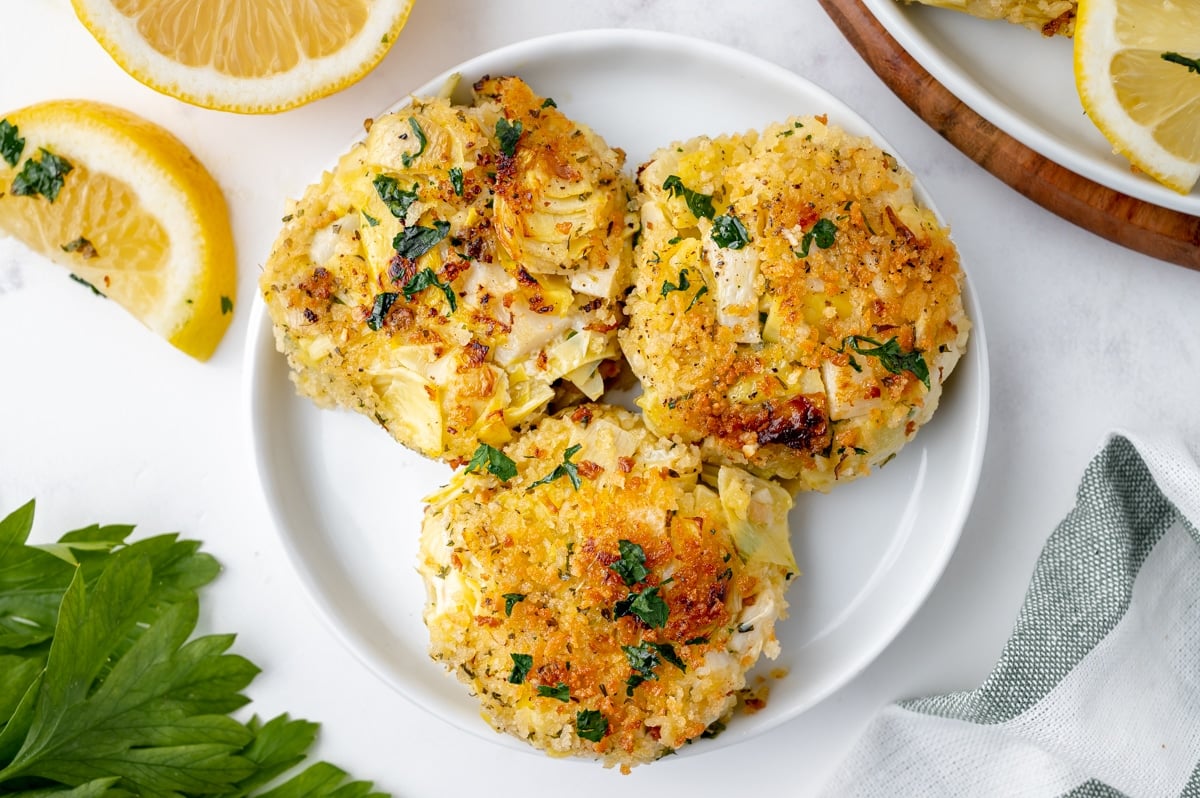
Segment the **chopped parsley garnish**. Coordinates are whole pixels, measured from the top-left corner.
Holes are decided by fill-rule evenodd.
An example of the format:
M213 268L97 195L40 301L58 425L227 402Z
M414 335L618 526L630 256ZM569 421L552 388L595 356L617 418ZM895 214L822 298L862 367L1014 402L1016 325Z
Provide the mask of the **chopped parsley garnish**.
M457 167L452 167L449 171L449 178L455 195L460 197L463 196L464 187L463 182L463 173L461 168Z
M427 139L420 125L414 117L411 115L408 119L409 125L417 139L419 145L417 151L412 154L406 153L402 154L401 159L403 164L406 168L410 167L416 158L423 154L427 145Z
M513 668L507 682L514 684L523 684L528 674L532 667L533 660L531 655L516 653L510 654L513 664Z
M693 297L685 309L685 313L691 310L695 304L704 294L708 293L708 289L707 285L705 285L700 287L700 288Z
M606 734L609 726L608 721L603 714L595 710L582 710L576 713L576 733L582 739L598 743Z
M556 686L552 687L540 684L537 688L537 692L539 696L553 698L565 703L570 701L570 694L568 685L560 681Z
M13 125L6 119L0 119L0 156L12 167L16 166L24 149L25 139L19 136L18 126Z
M633 614L652 628L661 628L665 627L669 612L669 608L658 592L660 587L655 586L638 593L631 593L624 599L618 601L614 607L614 614L617 618Z
M664 298L670 293L674 291L687 291L691 286L687 276L687 268L680 271L678 284L667 281L663 282L660 293Z
M373 179L373 184L379 196L393 216L400 219L405 219L409 208L418 198L418 184L414 183L411 192L401 189L396 178L380 174Z
M646 579L650 572L645 566L646 559L643 548L639 545L621 538L618 543L621 558L610 564L609 568L618 574L627 586L631 586Z
M551 98L545 98L540 108L557 108L556 102Z
M451 313L457 309L457 299L454 291L450 283L444 283L438 280L437 276L432 269L426 267L417 272L402 288L406 300L411 301L415 295L428 288L435 287L441 290L447 301Z
M40 159L36 156L29 158L14 179L11 190L14 195L23 196L33 196L40 194L53 204L63 186L65 177L73 168L69 162L43 148L39 148Z
M828 249L834 244L837 228L833 221L824 218L817 221L813 228L803 235L800 249L795 254L802 259L808 257L811 244L815 242L820 249Z
M1183 66L1191 73L1200 74L1200 58L1189 58L1178 53L1174 52L1167 52L1160 55L1163 60Z
M580 444L576 444L567 448L564 452L562 462L549 474L531 484L527 490L531 490L540 485L550 483L564 476L568 477L575 490L579 489L582 483L578 473L578 466L569 460L582 448Z
M750 241L748 232L740 220L731 214L718 216L713 220L712 235L713 240L719 247L737 250L747 245Z
M485 443L480 443L467 466L466 473L472 473L481 470L485 470L505 482L518 475L517 469L514 461L498 449Z
M656 650L662 659L686 673L686 665L683 661L677 654L674 648L671 644L659 643L650 643Z
M669 175L662 185L663 190L669 191L674 196L682 196L690 211L698 218L713 218L715 211L712 201L712 195L702 194L687 188L677 175Z
M379 225L379 219L371 215L365 211L361 211L369 226L373 227Z
M495 134L498 140L501 152L506 156L510 158L514 156L518 142L523 131L522 121L518 120L514 123L510 123L506 118L501 117L495 124Z
M709 643L709 638L706 636L700 636L692 638L685 641L685 645L704 645Z
M394 249L399 257L411 260L415 260L430 250L449 234L450 224L444 221L435 221L432 227L415 226L406 228L395 236L392 243Z
M69 253L75 253L84 259L91 259L97 257L99 253L92 242L86 238L81 236L61 246L62 251Z
M68 273L68 277L72 280L87 287L97 296L105 297L105 295L90 282L83 278L73 273Z
M660 659L656 650L648 644L643 642L636 646L621 646L631 667L634 671L626 681L627 688L626 695L631 697L634 689L647 680L658 680L658 675L653 671L660 663Z
M511 617L513 609L516 604L525 600L527 594L519 593L507 593L502 596L505 601L505 611L506 617Z
M232 299L228 296L222 295L220 298L220 307L222 315L225 315L232 312L234 307Z
M372 330L377 331L381 328L389 310L399 296L394 292L384 292L375 295L372 311L367 321L368 327Z
M859 355L878 357L881 365L889 372L896 374L908 371L914 374L929 390L930 386L929 369L919 349L907 352L901 349L895 336L883 343L865 336L853 335L846 338L844 344ZM865 348L863 344L870 345Z

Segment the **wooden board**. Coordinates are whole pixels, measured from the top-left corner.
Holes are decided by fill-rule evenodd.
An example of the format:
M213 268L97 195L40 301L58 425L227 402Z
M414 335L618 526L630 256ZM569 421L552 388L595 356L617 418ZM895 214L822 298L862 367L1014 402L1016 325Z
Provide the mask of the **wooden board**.
M860 0L819 0L828 15L871 68L918 116L970 158L1017 191L1061 217L1122 246L1185 267L1200 270L1200 217L1164 208L1128 196L1084 178L1052 162L1004 133L955 97L899 45Z

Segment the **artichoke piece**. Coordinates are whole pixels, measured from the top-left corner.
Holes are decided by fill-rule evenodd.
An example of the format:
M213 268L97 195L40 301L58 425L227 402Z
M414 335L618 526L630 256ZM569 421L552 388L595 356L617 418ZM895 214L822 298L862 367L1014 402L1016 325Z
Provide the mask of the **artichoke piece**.
M390 370L385 374L377 374L372 382L379 398L381 423L394 434L403 434L418 451L430 453L439 452L443 449L443 427L437 385L402 366Z
M788 514L793 504L790 494L776 483L752 475L736 467L721 466L718 472L717 487L735 545L744 562L759 561L783 566L794 572L797 568L789 539Z

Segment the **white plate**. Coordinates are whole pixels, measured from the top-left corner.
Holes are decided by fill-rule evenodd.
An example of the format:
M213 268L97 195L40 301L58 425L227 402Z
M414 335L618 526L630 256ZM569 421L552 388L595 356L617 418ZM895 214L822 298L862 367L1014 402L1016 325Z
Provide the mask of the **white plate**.
M1050 160L1097 183L1152 204L1200 216L1200 187L1183 196L1143 175L1132 174L1128 161L1112 152L1111 145L1085 115L1075 89L1072 62L1072 40L1063 37L1045 38L1036 32L1005 22L979 19L952 10L904 4L895 0L863 0L864 4L900 45L953 95L1001 130Z
M427 636L421 617L425 594L415 566L422 497L446 481L450 470L407 451L367 419L350 412L321 410L294 394L284 358L276 352L262 299L254 307L248 343L248 408L259 479L289 554L321 611L340 638L383 680L417 704L464 729L523 748L486 727L466 689L426 656ZM978 304L968 290L967 307L975 323L969 349L949 382L939 414L893 462L872 476L827 495L801 496L792 517L795 553L803 573L790 591L791 615L778 631L784 654L759 672L785 667L789 674L773 684L766 709L738 719L715 741L687 747L689 754L745 738L793 717L845 683L876 656L910 618L938 578L956 542L974 493L985 443L988 398L986 352ZM456 67L468 84L483 74L518 74L570 116L589 124L611 144L625 149L634 168L657 146L698 134L740 130L797 114L829 114L830 121L889 146L843 104L799 77L738 51L675 36L629 31L591 31L554 36L507 47ZM433 93L447 76L439 76L415 93Z

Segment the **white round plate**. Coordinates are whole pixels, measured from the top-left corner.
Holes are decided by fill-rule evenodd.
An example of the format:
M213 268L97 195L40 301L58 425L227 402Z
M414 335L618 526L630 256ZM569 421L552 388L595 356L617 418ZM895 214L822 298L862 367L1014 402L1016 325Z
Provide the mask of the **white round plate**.
M321 410L295 395L284 358L277 353L261 297L254 307L246 357L249 420L259 478L282 538L305 584L336 634L385 682L437 716L490 739L521 745L489 730L465 688L426 655L427 635L421 616L426 594L415 568L422 498L447 481L450 469L406 450L368 419L346 411ZM801 495L792 516L793 544L802 573L790 589L790 617L777 629L783 652L777 661L760 664L759 673L785 668L788 676L772 681L769 702L760 713L736 718L719 738L686 748L690 754L746 738L791 718L841 686L870 662L901 629L934 585L955 546L975 490L985 443L988 398L986 352L978 304L968 289L967 306L975 324L968 351L951 378L936 417L895 460L871 476L826 495ZM481 56L456 68L467 86L484 74L517 74L568 115L593 127L610 145L624 148L633 169L656 148L693 135L738 131L797 114L828 114L831 121L894 152L870 127L836 99L796 75L735 50L676 36L630 31L588 31L532 40ZM440 76L414 91L418 95L436 92L448 75Z
M1183 196L1146 176L1132 173L1128 160L1114 154L1111 145L1085 115L1074 85L1072 40L1062 37L1048 38L1023 27L998 21L980 19L952 10L904 3L899 0L863 0L864 4L896 41L927 71L961 101L1004 132L1046 158L1101 185L1158 206L1200 216L1200 187Z

